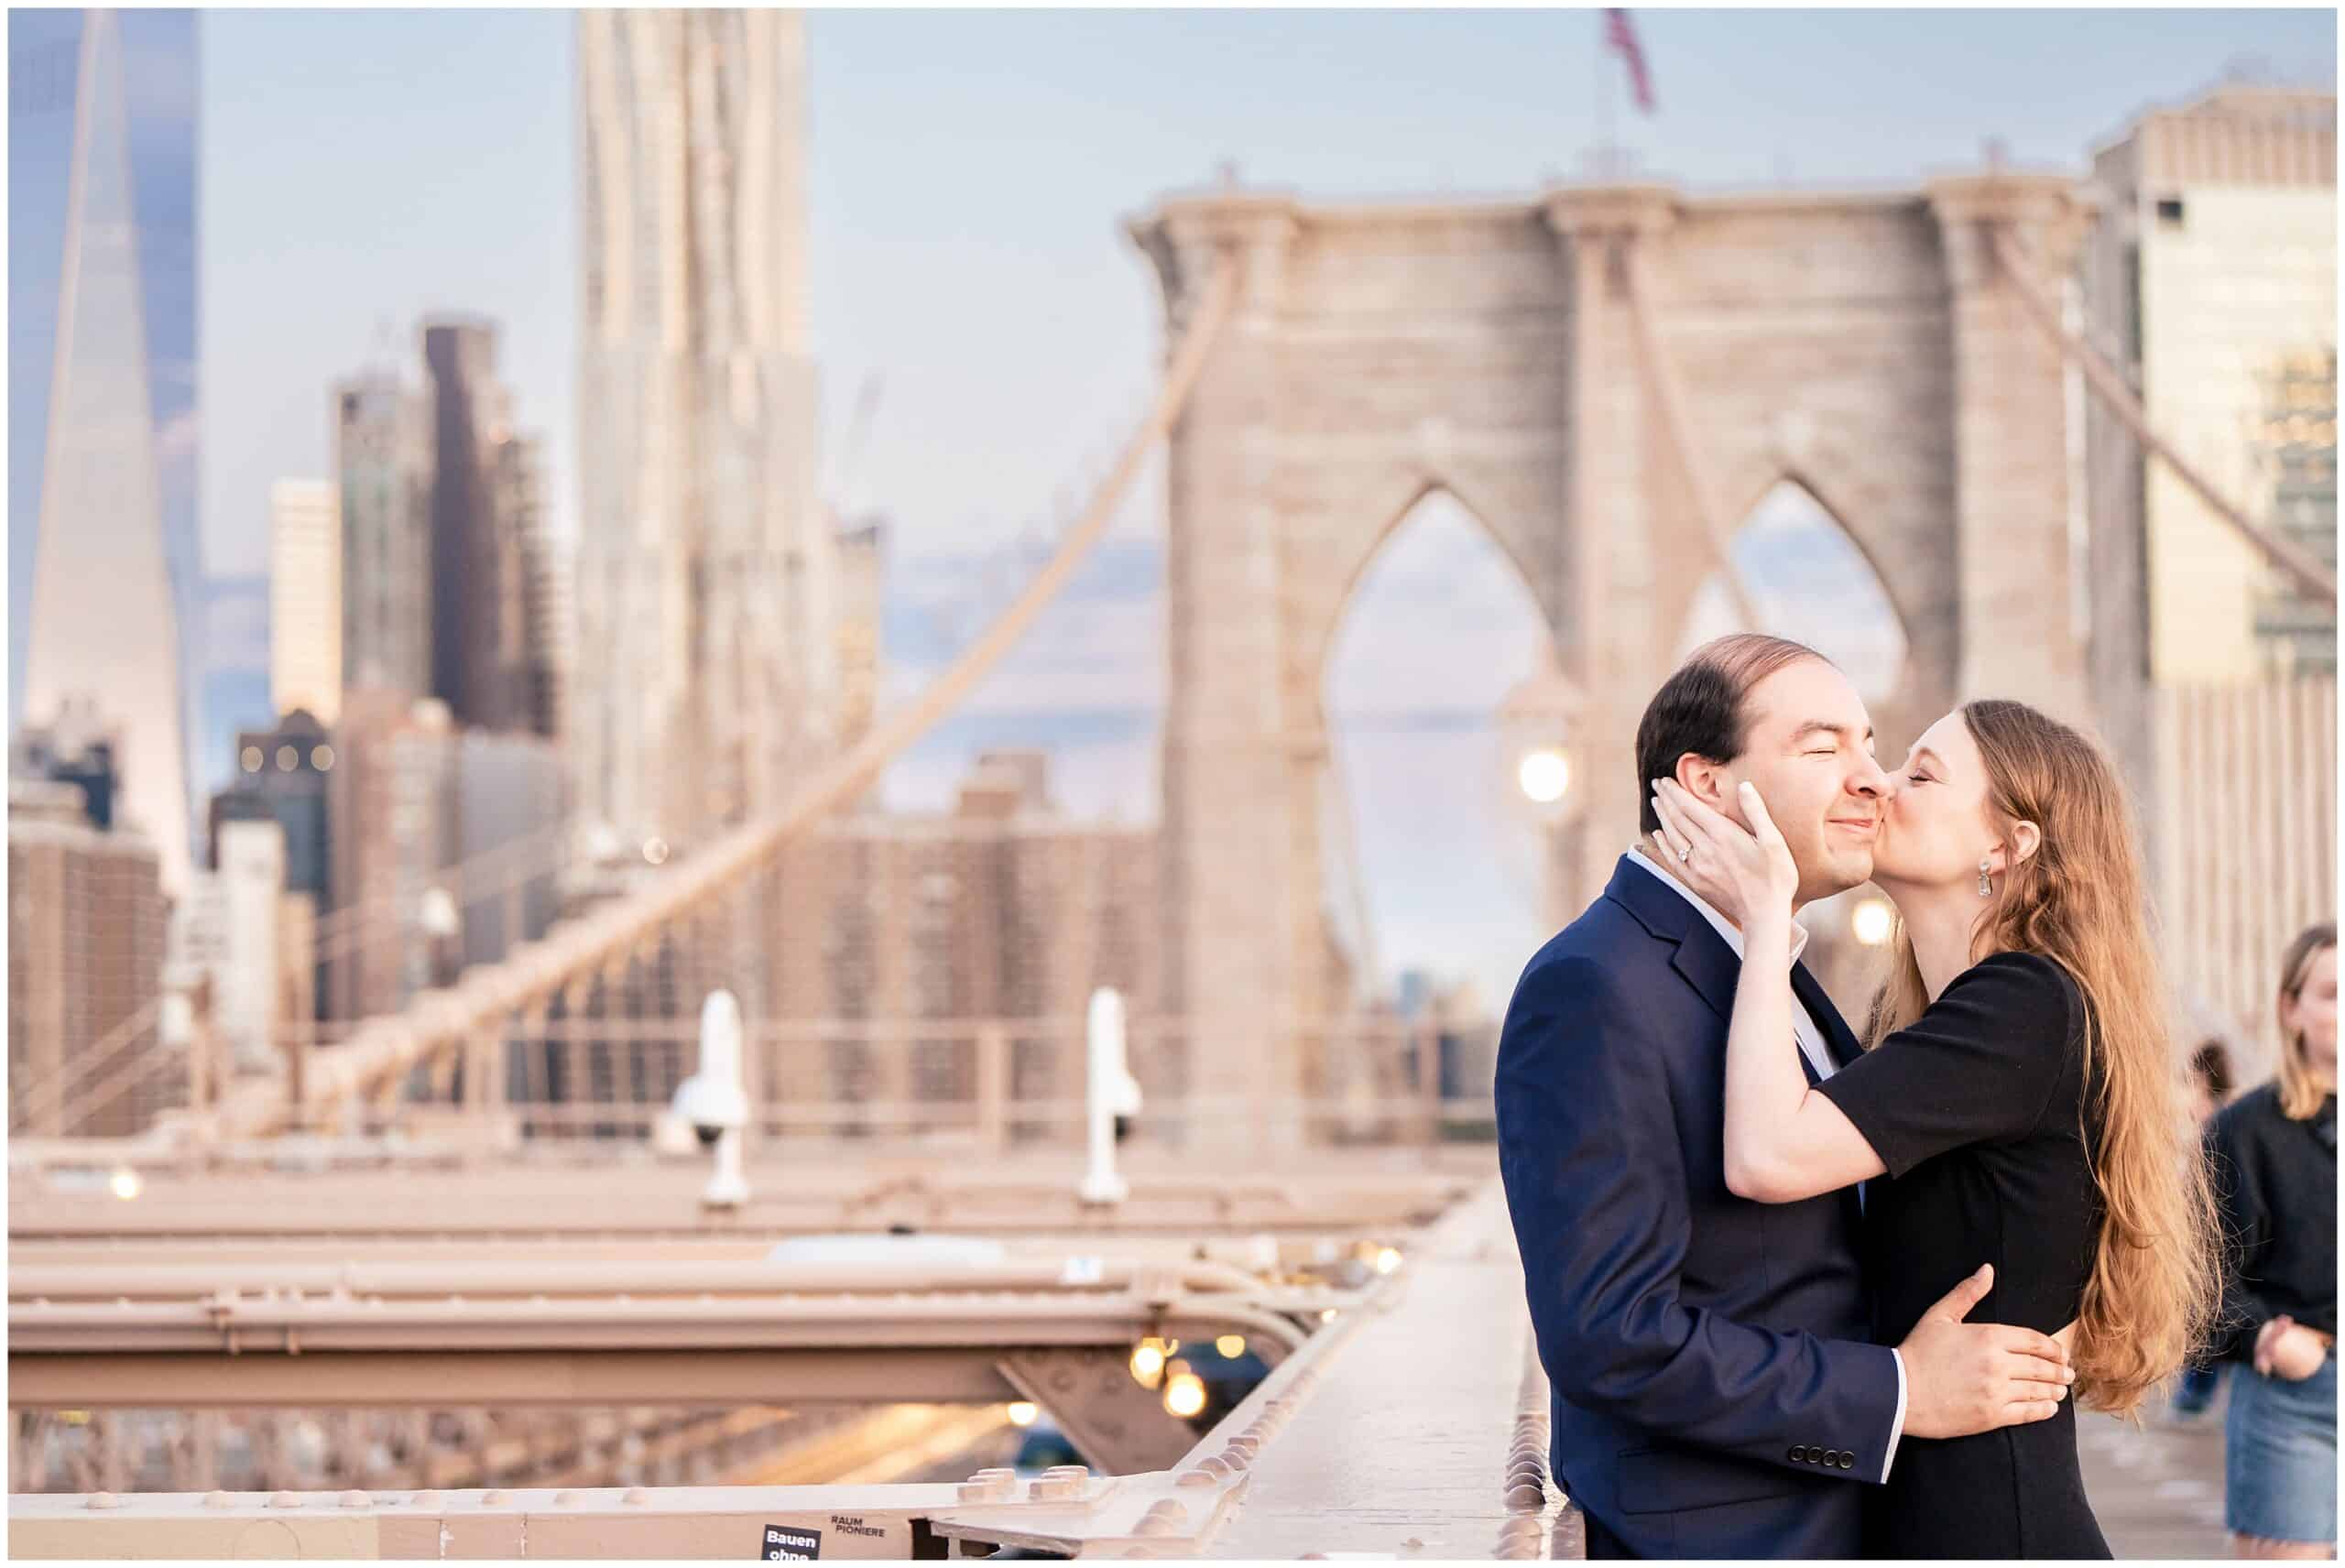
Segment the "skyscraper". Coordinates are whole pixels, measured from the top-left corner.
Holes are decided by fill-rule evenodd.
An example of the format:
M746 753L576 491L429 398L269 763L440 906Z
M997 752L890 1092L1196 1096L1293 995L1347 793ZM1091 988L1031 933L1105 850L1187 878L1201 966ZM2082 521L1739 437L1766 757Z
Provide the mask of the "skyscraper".
M543 442L535 438L520 438L508 444L501 469L514 515L528 518L523 624L526 646L531 651L527 672L528 730L557 740L563 734L565 692L573 659L574 614L571 595L571 550L551 530L546 502Z
M166 1047L147 1010L158 996L164 970L168 910L156 848L145 836L104 831L88 820L82 794L65 782L11 778L8 822L8 1033L11 1130L42 1136L122 1136L142 1130L158 1108L176 1102L185 1083L184 1067Z
M152 838L166 890L181 888L189 868L191 814L187 633L202 614L195 510L195 22L191 12L13 12L10 16L10 600L24 642L15 648L11 721L45 720L73 694L92 696L119 728L125 814Z
M431 502L434 595L432 621L432 689L461 726L552 734L552 719L541 701L550 653L534 588L543 550L539 443L515 431L510 391L496 379L496 328L484 320L450 317L426 321L422 340L431 408L433 455Z
M334 485L322 481L279 480L270 488L269 644L271 702L277 715L305 708L328 727L336 721L342 685L343 624L340 517Z
M433 593L431 517L431 430L423 401L393 370L376 369L338 385L333 394L334 480L342 522L342 679L344 686L394 691L414 699L431 693Z
M579 17L583 177L579 656L565 728L581 816L630 845L686 844L774 806L832 743L836 658L831 626L834 544L813 492L814 382L807 344L802 18L786 11L583 11Z

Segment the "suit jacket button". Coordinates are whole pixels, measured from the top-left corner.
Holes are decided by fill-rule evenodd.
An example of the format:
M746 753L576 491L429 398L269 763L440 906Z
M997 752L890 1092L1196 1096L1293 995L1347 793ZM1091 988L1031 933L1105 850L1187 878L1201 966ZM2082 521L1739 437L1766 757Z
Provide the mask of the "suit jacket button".
M1805 1463L1808 1456L1808 1451L1806 1447L1794 1445L1789 1450L1787 1456L1791 1463Z
M1837 1464L1838 1467L1843 1470L1852 1469L1853 1464L1853 1453L1847 1451L1843 1451L1838 1455Z

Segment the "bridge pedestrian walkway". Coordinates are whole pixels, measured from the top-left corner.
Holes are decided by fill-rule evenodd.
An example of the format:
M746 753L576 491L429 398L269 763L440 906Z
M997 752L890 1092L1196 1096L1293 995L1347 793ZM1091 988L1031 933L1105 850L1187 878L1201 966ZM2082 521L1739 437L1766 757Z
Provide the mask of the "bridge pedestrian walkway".
M1537 1364L1523 1301L1522 1272L1500 1186L1494 1179L1445 1219L1411 1260L1405 1292L1383 1312L1360 1323L1286 1431L1262 1451L1239 1506L1208 1547L1215 1558L1285 1558L1359 1554L1401 1558L1582 1556L1582 1521L1546 1477L1548 1385ZM2090 1414L2079 1423L2081 1455L2090 1498L2119 1559L2224 1558L2230 1551L2221 1521L2221 1409L2185 1425L2154 1414L2141 1427Z
M2121 1559L2222 1559L2230 1556L2229 1533L2223 1529L2223 1410L2220 1403L2187 1424L2176 1423L2161 1412L2148 1416L2140 1430L2106 1417L2084 1414L2078 1424L2080 1458L2089 1496L2114 1554Z
M1215 1558L1294 1558L1350 1553L1425 1559L1549 1555L1549 1535L1564 1512L1558 1494L1528 1479L1544 1476L1548 1389L1532 1352L1521 1269L1500 1185L1494 1178L1442 1221L1421 1244L1403 1292L1386 1311L1359 1324L1288 1428L1260 1454L1240 1506L1208 1549ZM1536 1466L1517 1465L1510 1454L1535 1447ZM1578 1556L1576 1532L1554 1545Z

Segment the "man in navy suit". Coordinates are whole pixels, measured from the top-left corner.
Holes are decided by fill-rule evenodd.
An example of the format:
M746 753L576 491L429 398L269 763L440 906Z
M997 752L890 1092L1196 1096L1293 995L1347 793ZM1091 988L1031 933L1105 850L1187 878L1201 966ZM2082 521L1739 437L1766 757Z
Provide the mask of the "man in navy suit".
M1901 1436L1960 1436L2036 1417L2068 1377L2063 1347L2034 1331L1960 1321L1991 1282L1982 1272L1952 1292L1895 1348L1872 1343L1857 1247L1860 1189L1767 1206L1731 1195L1721 1172L1724 1052L1741 953L1739 931L1690 889L1651 839L1623 855L1605 893L1529 962L1503 1023L1496 1086L1500 1161L1541 1356L1554 1389L1551 1459L1557 1482L1585 1512L1590 1557L1848 1557L1860 1556L1863 1485L1885 1480ZM1663 685L1640 722L1637 763L1648 836L1655 830L1649 781L1669 777L1738 822L1737 784L1753 781L1794 854L1801 905L1865 883L1890 780L1876 762L1865 707L1841 671L1803 645L1746 634L1707 643ZM1812 1077L1827 1076L1859 1051L1852 1033L1797 957L1794 1030Z

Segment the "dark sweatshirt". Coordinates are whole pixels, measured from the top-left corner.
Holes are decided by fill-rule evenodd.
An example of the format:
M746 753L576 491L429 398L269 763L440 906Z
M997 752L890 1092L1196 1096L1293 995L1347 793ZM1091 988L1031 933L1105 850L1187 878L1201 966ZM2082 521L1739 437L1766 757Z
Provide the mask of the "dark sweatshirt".
M2337 1324L2337 1099L2332 1093L2310 1120L2294 1121L2282 1115L2276 1084L2267 1084L2242 1096L2210 1119L2206 1140L2224 1230L2224 1312L2208 1359L2251 1359L2259 1328L2283 1312L2303 1325L2335 1335Z

